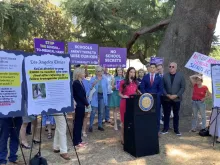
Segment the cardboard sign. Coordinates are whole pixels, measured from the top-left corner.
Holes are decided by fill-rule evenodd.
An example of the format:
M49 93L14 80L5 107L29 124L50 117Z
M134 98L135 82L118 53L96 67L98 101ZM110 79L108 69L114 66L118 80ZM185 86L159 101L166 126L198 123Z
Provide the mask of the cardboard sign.
M213 58L197 52L195 52L185 66L187 68L194 71L205 75L209 77L211 77L211 64L220 64L220 61L217 60Z

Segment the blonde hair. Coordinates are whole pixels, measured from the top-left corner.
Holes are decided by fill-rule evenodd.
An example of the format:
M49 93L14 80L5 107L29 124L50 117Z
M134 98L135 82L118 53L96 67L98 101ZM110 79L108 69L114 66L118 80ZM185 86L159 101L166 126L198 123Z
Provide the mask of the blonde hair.
M97 66L95 69L95 71L96 73L100 71L103 72L103 68L101 66Z
M76 80L80 79L79 78L79 75L82 74L86 73L84 72L86 71L82 68L77 68L75 69L74 70L73 77L73 81Z

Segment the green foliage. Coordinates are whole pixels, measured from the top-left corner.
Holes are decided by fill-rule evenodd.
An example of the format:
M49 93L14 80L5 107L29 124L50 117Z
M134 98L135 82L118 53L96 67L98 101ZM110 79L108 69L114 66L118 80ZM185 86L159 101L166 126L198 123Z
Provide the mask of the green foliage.
M38 27L39 26L39 22L36 17L37 14L34 9L28 4L24 2L17 3L17 2L9 4L10 3L1 2L0 5L0 11L1 21L0 19L1 27L1 36L0 40L1 44L3 44L5 48L10 49L15 49L19 48L19 41L24 39L28 36L30 31Z
M220 60L220 46L213 46L211 50L210 56L218 60Z
M81 42L96 43L102 46L125 47L127 43L130 39L133 34L140 28L146 26L150 26L165 18L169 17L172 13L174 6L175 1L174 0L162 3L157 0L140 0L136 1L132 0L71 0L67 0L63 5L68 12L72 16L76 16L78 20L78 31L74 34L78 37ZM143 35L136 43L133 48L134 51L141 50L144 52L146 57L149 57L156 54L156 50L157 51L164 32L165 31L161 31L156 33ZM86 33L86 35L84 38L81 34Z
M74 39L72 33L75 30L72 24L70 19L65 16L62 10L58 7L52 4L47 0L33 0L29 1L25 0L11 0L11 3L6 3L0 2L0 17L2 18L0 22L2 26L1 27L0 45L2 44L5 49L22 50L30 52L33 52L33 45L34 47L33 39L37 37L38 38L42 38L54 40L66 41Z

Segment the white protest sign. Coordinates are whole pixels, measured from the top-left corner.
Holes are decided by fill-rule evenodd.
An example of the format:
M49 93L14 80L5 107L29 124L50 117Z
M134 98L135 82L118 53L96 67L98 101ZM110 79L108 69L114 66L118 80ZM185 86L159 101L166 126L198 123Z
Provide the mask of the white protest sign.
M72 105L71 90L70 83L71 85L70 78L70 57L66 56L67 55L61 56L62 55L57 56L48 54L46 55L39 55L41 56L33 55L25 57L25 72L27 81L28 109L28 115L37 115L43 112L48 114L56 112L65 112L67 111L62 109L66 108L66 110L69 106L69 110L73 111Z
M213 58L197 52L195 52L185 66L187 68L194 71L205 75L209 77L211 77L211 64L220 64L220 61L217 60Z
M17 55L19 54L12 53L14 52L9 53L5 51L0 51L0 117L3 116L11 117L13 114L13 118L15 116L21 116L24 114L22 108L22 81L23 77L22 72L22 64L24 57L22 54Z
M211 64L211 68L212 82L212 87L213 91L212 89L213 95L213 107L220 107L220 64L213 64L212 66Z

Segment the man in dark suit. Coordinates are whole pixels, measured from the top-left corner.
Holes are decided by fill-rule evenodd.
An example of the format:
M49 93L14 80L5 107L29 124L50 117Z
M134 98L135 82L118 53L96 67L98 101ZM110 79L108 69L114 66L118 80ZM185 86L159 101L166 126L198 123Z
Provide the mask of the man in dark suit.
M177 65L175 62L171 62L169 66L169 73L166 73L163 77L163 83L164 103L164 128L162 132L162 134L164 134L168 133L169 125L170 114L171 112L171 107L173 110L174 116L173 121L174 133L175 131L176 135L181 136L181 134L179 131L179 115L180 105L182 98L182 94L184 93L185 89L185 80L183 74L179 72L177 72Z
M159 74L156 73L157 67L155 66L157 65L152 63L151 65L150 63L150 73L144 76L140 85L140 89L142 93L147 93L156 94L157 96L157 104L156 108L157 116L157 121L158 131L159 133L160 127L160 109L161 105L160 101L160 97L163 91L162 83L162 79Z

